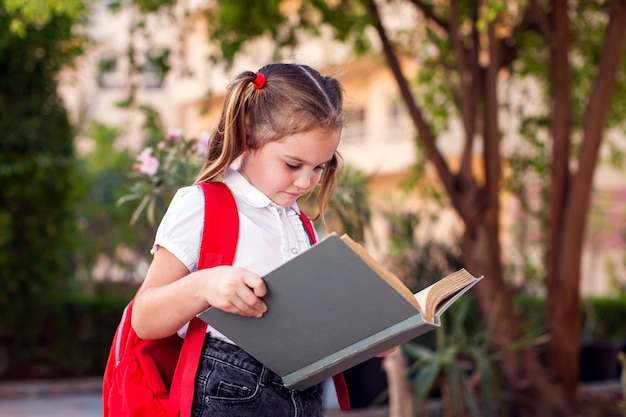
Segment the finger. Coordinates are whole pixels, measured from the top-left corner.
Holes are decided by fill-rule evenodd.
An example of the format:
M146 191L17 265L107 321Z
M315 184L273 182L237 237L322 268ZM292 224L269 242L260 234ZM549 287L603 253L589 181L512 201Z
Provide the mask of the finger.
M397 351L399 347L397 346L376 355L376 357L381 357L381 358L392 354L396 352Z
M244 278L245 285L249 287L254 293L258 297L264 297L267 293L267 289L265 283L262 278L256 275L251 274L247 274Z
M265 304L262 300L255 296L251 289L246 286L242 293L240 294L232 300L232 305L237 309L237 313L241 315L250 316L260 317L266 312L267 308Z
M246 286L244 293L239 295L241 299L246 305L247 310L246 312L247 314L256 316L260 317L264 313L267 311L267 307L264 301L256 295L254 291Z

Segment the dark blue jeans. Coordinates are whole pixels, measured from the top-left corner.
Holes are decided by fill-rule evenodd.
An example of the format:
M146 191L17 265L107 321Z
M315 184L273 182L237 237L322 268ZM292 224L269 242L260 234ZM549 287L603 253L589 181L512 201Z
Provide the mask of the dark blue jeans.
M193 417L323 417L322 406L323 383L303 391L290 390L283 385L281 378L237 346L212 338L207 335L195 382L195 391Z

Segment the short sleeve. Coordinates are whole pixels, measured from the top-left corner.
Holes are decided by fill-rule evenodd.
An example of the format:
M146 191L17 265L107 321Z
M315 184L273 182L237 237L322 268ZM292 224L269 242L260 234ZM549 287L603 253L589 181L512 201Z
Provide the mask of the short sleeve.
M200 186L187 186L179 189L174 196L158 228L151 252L154 254L158 247L164 247L175 256L192 272L197 269L198 260L204 224L204 196Z

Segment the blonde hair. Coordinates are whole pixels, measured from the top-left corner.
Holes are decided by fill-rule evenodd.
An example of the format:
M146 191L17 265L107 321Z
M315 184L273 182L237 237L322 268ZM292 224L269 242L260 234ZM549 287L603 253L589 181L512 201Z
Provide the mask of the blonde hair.
M207 158L195 182L214 181L246 150L256 150L268 143L286 136L318 128L340 131L343 126L343 91L341 85L335 78L324 76L309 66L295 64L278 63L266 65L258 71L266 80L264 85L257 89L252 83L256 78L256 73L249 71L242 72L229 84L216 131L212 135L207 154ZM326 164L319 184L318 209L317 218L323 215L329 203L342 167L342 159L336 151L332 159ZM246 125L251 129L247 133Z

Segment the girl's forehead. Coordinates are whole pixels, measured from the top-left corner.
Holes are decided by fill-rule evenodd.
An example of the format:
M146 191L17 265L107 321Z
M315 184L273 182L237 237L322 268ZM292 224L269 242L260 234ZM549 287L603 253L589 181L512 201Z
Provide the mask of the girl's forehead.
M282 154L282 156L298 160L304 162L308 162L316 164L324 163L332 158L339 144L340 131L321 129L314 130L288 135L274 142L276 150Z

